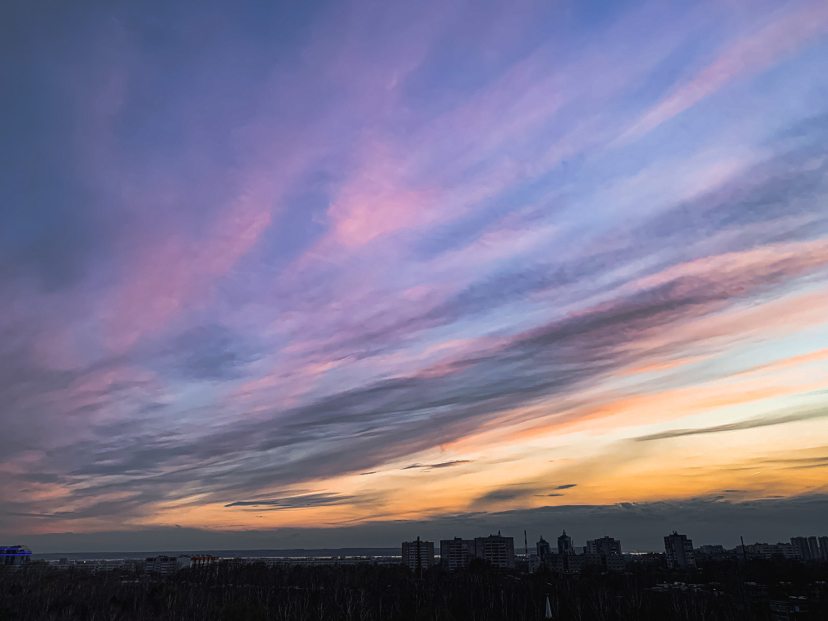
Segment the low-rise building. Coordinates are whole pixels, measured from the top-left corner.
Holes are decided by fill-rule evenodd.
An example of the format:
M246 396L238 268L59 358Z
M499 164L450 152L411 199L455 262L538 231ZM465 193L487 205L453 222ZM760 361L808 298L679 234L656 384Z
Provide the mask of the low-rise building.
M597 554L588 554L568 554L564 555L565 563L567 571L575 573L581 572L585 567L593 567L602 568L604 564L601 555Z
M190 567L191 556L169 557L171 556L159 555L161 556L147 558L145 564L145 571L152 573L157 573L163 575L169 575L176 572L178 569Z
M604 561L607 571L614 572L624 572L626 569L626 560L624 556L620 554L616 555L609 555L604 557Z
M799 553L792 544L780 542L776 544L760 543L756 543L743 546L740 545L736 547L735 552L736 558L741 561L742 560L782 558L791 560L799 558Z
M100 560L97 567L97 571L101 571L108 572L112 571L125 569L126 567L124 560L118 559L115 560L111 559Z
M555 552L551 552L541 561L539 561L539 565L554 572L566 572L565 555L562 555Z
M771 600L768 604L771 621L789 621L809 619L812 618L809 613L809 604L807 598L803 597L790 597L786 600Z
M220 561L220 558L209 555L195 555L190 557L189 567L195 569L200 569L215 565Z

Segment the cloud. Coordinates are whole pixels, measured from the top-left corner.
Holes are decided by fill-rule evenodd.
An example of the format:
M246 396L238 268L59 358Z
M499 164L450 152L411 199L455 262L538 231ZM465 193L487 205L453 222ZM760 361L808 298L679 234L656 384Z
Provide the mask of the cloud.
M196 379L230 379L244 376L244 366L257 359L258 354L250 343L225 326L214 324L205 326L196 326L185 331L174 340L174 349L172 353L178 370L186 376Z
M756 72L780 61L803 45L813 37L828 30L828 12L822 4L815 3L790 14L772 17L772 22L758 33L740 40L686 84L678 88L668 97L646 113L618 139L622 143L636 139L689 108L700 100L713 94L735 77Z
M402 468L403 470L414 469L439 469L456 466L467 463L470 463L474 460L452 460L450 461L432 464L413 464Z
M352 504L358 500L356 496L331 493L315 493L292 496L288 496L272 499L265 499L249 501L236 501L225 505L225 507L264 507L270 510L277 510L312 507Z
M451 374L435 377L402 377L335 394L289 410L273 408L255 417L202 433L174 434L98 441L95 460L70 470L81 484L74 493L80 498L115 490L130 490L138 495L125 502L99 505L97 512L111 506L114 511L141 506L161 498L184 497L198 490L205 500L221 502L230 494L255 493L277 481L281 486L317 478L371 470L380 465L471 433L503 412L552 395L574 394L580 387L630 362L624 345L676 323L726 308L731 297L744 298L808 268L820 256L803 253L799 258L772 252L757 262L725 262L729 270L719 274L716 262L701 263L704 268L688 274L686 268L669 279L656 280L652 289L639 291L518 335L483 355L477 354ZM483 494L477 502L501 502L535 491L508 488ZM121 473L130 478L113 483L97 481L97 477ZM54 452L51 459L62 460L62 452Z
M828 232L828 220L821 206L828 191L826 150L809 142L791 150L784 135L769 146L777 155L740 171L720 186L691 199L669 203L649 217L616 227L590 245L559 253L555 260L541 259L506 264L473 280L453 294L421 311L421 304L404 306L402 315L395 318L384 310L381 317L359 318L359 323L337 325L346 338L327 342L323 345L329 355L372 357L397 349L421 332L444 326L482 320L506 306L547 298L559 304L575 305L592 295L605 295L630 280L633 269L640 275L655 274L670 267L725 253L737 253L779 243L813 239ZM809 125L812 137L822 137L828 128L826 118L818 118ZM601 275L600 286L584 286ZM441 266L442 256L434 261Z
M498 503L525 498L530 495L536 497L558 497L564 495L558 492L546 493L537 493L541 484L516 484L490 490L479 497L475 500L474 505L484 507L492 503ZM575 484L565 484L554 487L555 490L565 490L578 486Z
M530 488L514 485L491 490L478 497L474 504L478 506L486 506L492 503L498 503L520 499L532 494L535 490Z
M696 429L679 429L638 437L637 441L649 441L696 435L717 433L758 428L817 419L828 416L828 409L821 409L811 411L797 412L790 414L767 415L737 422Z
M148 31L146 13L87 10L65 30L63 12L29 15L1 45L22 62L5 115L19 120L2 142L11 166L0 177L5 200L0 235L0 467L9 516L37 516L42 528L100 528L108 522L180 521L169 507L256 506L277 510L340 506L365 516L382 498L342 493L296 493L295 488L328 489L325 480L371 473L359 485L381 487L405 463L408 477L471 463L472 457L413 464L414 457L502 425L558 425L595 414L595 394L621 399L658 392L666 382L689 389L726 374L734 352L776 337L821 326L819 317L801 322L769 315L799 305L818 317L828 258L828 156L819 48L774 83L785 104L747 85L728 105L711 95L804 49L828 20L817 3L785 13L732 14L729 7L691 12L652 5L616 13L600 25L572 32L557 6L522 7L501 21L467 6L377 7L358 2L285 14L285 8L232 11L206 6L192 14L168 13ZM716 108L710 131L641 153L634 141L705 98ZM656 380L646 374L619 379L618 370L694 358L709 360L703 372L685 368ZM477 508L550 490L485 482ZM738 423L729 418L706 430L675 430L674 435L721 432L786 422ZM229 25L220 41L202 29L214 22ZM606 149L620 128L631 127L619 149ZM821 468L817 460L785 464L785 468ZM484 460L460 474L493 466Z
M420 520L376 521L343 527L227 530L211 530L195 528L148 528L82 533L63 532L26 535L25 540L35 553L54 553L124 551L160 551L261 550L309 548L341 548L344 542L351 546L399 548L400 542L412 539L411 533L418 533L426 540L436 541L456 536L470 538L501 530L504 535L521 539L525 528L532 539L552 529L565 529L577 543L600 536L604 532L621 540L624 551L662 551L663 536L675 530L686 533L696 546L707 543L736 547L742 535L746 541L785 541L796 534L820 532L828 506L828 497L824 494L738 502L700 498L672 502L626 503L599 505L566 505L496 512L471 512ZM12 538L16 538L24 532L17 531Z

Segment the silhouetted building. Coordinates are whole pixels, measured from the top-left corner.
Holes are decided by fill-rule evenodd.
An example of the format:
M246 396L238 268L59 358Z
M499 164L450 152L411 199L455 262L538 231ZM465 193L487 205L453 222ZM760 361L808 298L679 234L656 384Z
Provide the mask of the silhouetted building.
M621 554L616 555L610 555L602 557L606 570L613 572L622 572L626 570L626 558Z
M219 563L221 557L216 557L209 555L197 555L190 557L190 561L189 568L200 569L205 568Z
M667 563L670 568L692 569L696 568L696 562L691 540L684 535L681 535L674 531L672 535L665 536L664 538Z
M169 575L174 573L180 568L190 567L191 558L189 556L173 557L162 555L161 556L146 558L145 571L153 573L158 573L164 575Z
M406 542L402 542L402 563L406 565L414 571L421 569L427 569L434 564L434 542L422 541L418 538L416 541Z
M820 556L822 560L828 560L828 536L823 536L818 539L819 542Z
M10 546L0 547L0 563L4 565L22 565L28 563L31 557L32 551L26 546L17 545L15 546Z
M451 571L467 567L472 559L475 557L475 544L474 540L465 540L457 537L451 540L441 540L440 545L440 549L441 563L444 569Z
M574 553L574 549L572 545L572 539L567 535L565 529L560 537L558 537L557 541L559 554L570 554Z
M734 550L727 550L721 545L714 545L706 544L698 547L695 551L697 566L710 561L718 561L733 560L737 558L736 553L742 554L738 549Z
M791 537L791 543L797 557L804 561L812 560L812 556L808 538L806 537Z
M620 540L605 536L599 539L591 540L587 540L584 552L590 554L600 554L605 556L622 554Z
M584 549L585 555L596 555L600 556L602 567L609 571L624 571L626 567L626 562L622 553L620 540L605 536L601 538L593 540L588 540Z
M818 539L816 536L808 537L808 544L811 560L819 560L821 555L820 555L818 543Z
M798 552L791 543L779 543L775 544L761 543L756 543L743 546L736 546L735 553L738 560L743 560L780 558L791 560L799 558Z
M551 550L549 542L545 541L541 535L539 542L536 543L536 551L538 559L542 563L548 558L551 553Z
M544 559L544 566L548 568L553 571L562 572L566 571L566 566L565 561L567 557L563 555L552 552Z
M653 553L655 552L640 553L634 552L636 553L630 553L623 555L627 563L641 565L661 565L665 557L664 553Z
M489 562L496 567L505 568L515 568L514 542L512 537L505 537L501 536L499 531L498 535L491 535L487 537L483 537L475 538L474 542L475 550L475 556Z
M810 619L812 618L809 613L809 606L807 600L803 597L791 597L787 600L773 600L768 603L771 621L790 621Z
M602 556L598 554L577 554L572 553L563 555L565 565L567 571L577 573L581 571L586 567L592 567L603 568L604 565Z

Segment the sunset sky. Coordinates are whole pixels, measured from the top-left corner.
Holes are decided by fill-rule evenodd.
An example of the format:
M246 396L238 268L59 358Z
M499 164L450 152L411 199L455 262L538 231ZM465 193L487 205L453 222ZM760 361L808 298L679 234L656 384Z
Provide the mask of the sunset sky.
M577 515L657 510L676 516L752 515L751 531L774 541L805 533L814 510L828 506L828 2L815 1L600 2L596 0L367 2L19 2L0 8L0 191L0 542L57 550L79 544L60 533L104 536L111 549L140 549L160 545L152 533L186 531L192 546L243 546L254 531L257 545L323 547L334 533L360 528L360 545L393 545L422 533L433 538L503 534L554 537L564 527L579 540L603 535L579 526ZM601 527L645 549L676 527L693 531L693 521L628 522L614 531L609 517Z

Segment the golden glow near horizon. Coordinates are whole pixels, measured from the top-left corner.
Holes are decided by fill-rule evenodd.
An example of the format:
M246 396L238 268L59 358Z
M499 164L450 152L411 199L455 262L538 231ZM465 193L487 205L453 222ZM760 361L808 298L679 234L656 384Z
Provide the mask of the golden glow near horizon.
M821 349L780 359L763 359L766 354L748 352L737 358L743 367L729 362L713 377L702 377L717 365L715 355L621 371L606 381L606 390L599 385L561 399L554 399L495 414L483 427L451 442L385 464L373 471L309 480L296 487L263 489L246 501L259 504L231 507L194 497L153 505L153 515L130 522L127 526L176 525L224 530L275 527L333 527L374 520L425 519L440 515L560 505L635 503L719 496L738 501L826 492L824 465L828 465L828 411L823 402L828 389L828 350ZM270 501L329 494L341 497L335 504L297 508L268 506ZM645 375L660 379L664 389L642 395L639 384L616 385L616 380ZM695 384L669 387L690 371L681 367L692 365L701 376ZM764 343L758 351L774 351Z

